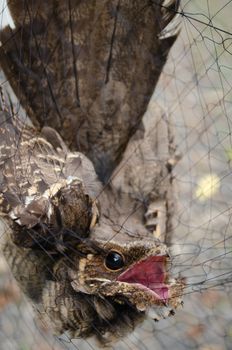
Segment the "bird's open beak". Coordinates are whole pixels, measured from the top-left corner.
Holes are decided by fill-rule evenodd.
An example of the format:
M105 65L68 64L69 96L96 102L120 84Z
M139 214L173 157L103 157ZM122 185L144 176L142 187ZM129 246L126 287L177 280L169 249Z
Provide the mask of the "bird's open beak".
M151 256L146 259L141 261L140 261L118 276L117 281L124 282L141 286L141 289L153 292L154 296L159 300L165 303L169 300L169 286L165 283L167 280L167 270L166 272L168 256Z

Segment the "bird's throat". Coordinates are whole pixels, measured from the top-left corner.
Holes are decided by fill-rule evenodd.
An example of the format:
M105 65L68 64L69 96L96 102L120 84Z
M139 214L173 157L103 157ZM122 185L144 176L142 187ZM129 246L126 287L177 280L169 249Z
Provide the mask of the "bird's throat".
M128 283L141 285L142 289L147 289L154 292L159 300L166 302L169 297L169 290L168 285L165 284L167 277L166 266L167 260L167 256L151 256L146 259L141 261L137 263L127 270L120 275L117 279L120 282L124 282Z

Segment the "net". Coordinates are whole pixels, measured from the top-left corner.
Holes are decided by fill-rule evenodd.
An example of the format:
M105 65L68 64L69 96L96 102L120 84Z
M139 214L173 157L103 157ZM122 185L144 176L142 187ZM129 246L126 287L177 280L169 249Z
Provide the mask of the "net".
M184 291L184 308L178 310L175 316L158 322L147 320L131 334L115 345L111 345L112 349L179 349L223 350L231 348L232 326L231 311L231 237L230 230L231 164L232 156L231 133L231 86L230 82L231 68L231 39L230 16L232 9L231 1L193 0L182 1L178 11L181 24L181 30L177 40L172 48L144 118L149 136L155 128L152 122L156 118L157 108L162 108L175 137L176 148L182 156L173 171L175 176L175 210L171 232L171 260L172 270L175 277L182 276L186 277L186 287ZM72 339L67 335L54 337L45 329L35 324L32 308L19 291L2 257L0 266L1 270L1 281L0 348L5 349L95 349L99 346L91 339ZM6 12L6 3L2 3L2 26L8 20ZM6 86L8 80L2 75L2 86L13 94ZM162 35L167 35L172 29L168 28ZM146 161L156 163L152 157Z

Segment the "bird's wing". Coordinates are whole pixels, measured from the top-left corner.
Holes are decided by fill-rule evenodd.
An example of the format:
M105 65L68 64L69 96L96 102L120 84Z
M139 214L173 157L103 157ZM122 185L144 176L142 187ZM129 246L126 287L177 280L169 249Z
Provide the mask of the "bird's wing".
M178 31L174 25L170 30L168 25L175 16L180 0L167 0L150 1L132 0L76 1L72 0L66 1L57 0L48 2L13 0L8 4L15 23L15 29L7 27L1 33L0 63L17 96L35 124L41 127L45 125L55 128L71 148L83 152L94 164L95 168L101 179L106 180L119 162L129 139L138 128L165 62L170 49L177 36Z
M49 229L51 234L61 236L62 229L75 231L77 235L87 235L91 224L92 216L96 215L96 207L95 200L100 187L92 164L85 156L77 152L73 153L68 152L59 135L54 130L47 128L39 133L33 128L28 126L21 120L13 116L6 110L1 110L0 115L0 131L1 135L0 142L0 212L14 227L15 240L20 244L28 246L33 245L41 236L43 240L49 240Z

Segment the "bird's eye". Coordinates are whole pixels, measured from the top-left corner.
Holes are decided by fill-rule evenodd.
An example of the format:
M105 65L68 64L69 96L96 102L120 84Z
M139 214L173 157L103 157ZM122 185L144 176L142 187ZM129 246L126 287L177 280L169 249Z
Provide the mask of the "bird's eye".
M124 265L124 260L122 255L115 251L110 251L112 252L109 252L105 259L105 265L108 269L113 270L117 270L121 269Z

